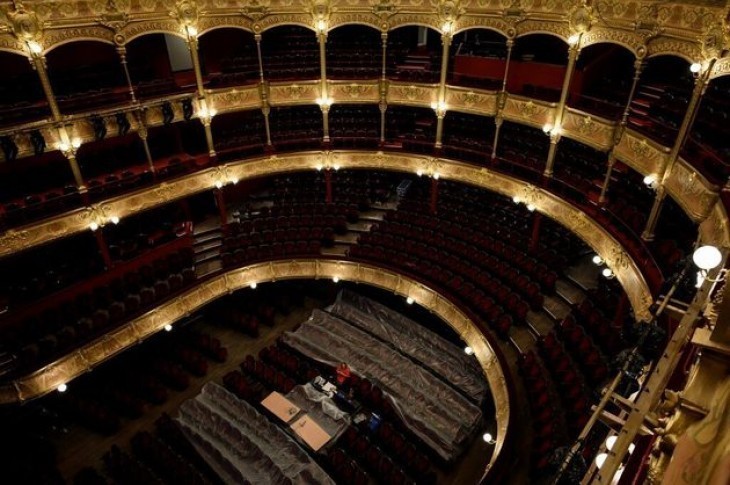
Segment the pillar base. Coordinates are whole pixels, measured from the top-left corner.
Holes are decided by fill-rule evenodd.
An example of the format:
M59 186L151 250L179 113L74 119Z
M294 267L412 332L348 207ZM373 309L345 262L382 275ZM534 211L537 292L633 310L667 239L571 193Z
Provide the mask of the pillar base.
M641 234L641 239L646 242L651 242L654 240L655 236L653 233L649 233L645 231Z

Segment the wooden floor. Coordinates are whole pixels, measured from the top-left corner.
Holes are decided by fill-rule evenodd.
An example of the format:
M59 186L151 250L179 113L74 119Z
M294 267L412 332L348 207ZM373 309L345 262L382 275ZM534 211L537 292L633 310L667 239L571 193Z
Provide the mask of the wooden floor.
M129 442L133 435L139 431L154 429L154 421L164 412L174 416L181 403L197 395L204 384L210 381L221 382L223 375L236 368L246 355L257 354L263 348L273 343L285 331L290 330L307 318L314 307L322 307L324 303L308 297L303 307L296 309L287 316L277 315L274 327L261 326L260 336L256 338L248 337L237 331L217 325L212 322L196 322L201 329L220 339L223 345L228 348L229 358L225 363L217 364L211 362L207 376L200 378L191 377L191 385L183 392L170 391L169 399L164 404L151 407L141 418L133 420L123 420L119 431L111 437L103 436L73 423L66 433L57 435L54 439L58 452L58 468L65 479L71 484L76 473L85 467L91 466L103 473L102 457L114 444L129 452ZM491 455L492 447L481 440L481 430L461 459L449 470L438 473L439 483L447 485L466 485L477 484ZM513 483L525 483L522 479Z

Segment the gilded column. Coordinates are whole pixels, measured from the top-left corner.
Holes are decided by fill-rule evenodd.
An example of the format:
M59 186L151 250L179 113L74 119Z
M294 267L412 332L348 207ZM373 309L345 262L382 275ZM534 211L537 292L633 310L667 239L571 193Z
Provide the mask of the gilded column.
M318 35L320 58L321 94L318 103L321 109L323 118L323 142L327 144L330 140L329 131L329 124L328 115L331 104L328 94L328 89L326 75L326 52L327 30L326 24L318 25L317 37Z
M646 241L650 241L654 239L654 234L656 226L661 210L663 201L666 194L664 188L667 178L671 175L672 169L686 140L690 128L695 118L703 96L709 83L709 77L715 60L711 60L707 66L703 66L697 76L691 98L679 129L677 137L673 145L662 172L658 178L659 185L657 192L651 211L641 238Z
M444 26L449 25L448 29L444 28L441 38L442 42L442 57L438 93L438 101L433 106L437 116L437 123L435 145L437 149L442 147L443 124L446 112L445 95L446 90L445 86L448 68L449 50L451 43L451 23L447 22Z
M127 62L126 57L126 48L123 46L117 46L116 50L119 56L122 67L124 72L130 95L132 103L136 103L137 101L133 85L129 71Z
M53 90L46 67L46 59L42 52L42 47L36 41L28 42L31 59L31 64L38 74L42 87L54 120L57 121L61 120L61 115L54 94Z
M502 112L506 101L507 91L507 83L512 51L514 45L514 41L512 38L508 38L506 42L507 50L507 54L501 90L497 98L497 112L495 116L495 132L492 147L491 159L495 161L498 145L499 135L503 121Z
M387 109L387 82L386 78L387 64L387 31L381 32L382 48L382 60L381 79L379 85L379 99L380 121L380 143L385 144L386 115Z
M186 26L187 41L195 75L197 88L197 93L200 98L204 98L205 94L201 68L200 65L198 49L197 30L195 27L190 26Z
M155 168L153 159L148 142L148 132L146 124L145 116L144 112L140 110L136 113L136 117L138 122L138 126L137 133L142 141L148 166L151 172L155 174Z
M550 133L550 148L544 173L544 177L552 177L553 173L553 167L558 143L560 139L560 132L571 81L575 66L576 61L580 51L580 40L582 34L578 34L576 40L572 43L569 42L568 63L563 82L560 99L557 107L553 127Z
M268 84L265 80L264 76L262 52L261 46L262 36L261 34L256 34L255 37L259 70L260 83L259 84L259 92L261 100L261 108L264 119L264 123L266 138L266 144L268 148L272 146L270 126L269 115L270 115L269 92Z
M634 67L635 71L628 97L623 111L621 120L614 131L612 145L609 154L606 173L599 198L599 205L605 204L613 169L616 160L613 151L614 147L618 144L625 131L630 110L630 107L633 100L644 65L643 58L637 58L634 63Z

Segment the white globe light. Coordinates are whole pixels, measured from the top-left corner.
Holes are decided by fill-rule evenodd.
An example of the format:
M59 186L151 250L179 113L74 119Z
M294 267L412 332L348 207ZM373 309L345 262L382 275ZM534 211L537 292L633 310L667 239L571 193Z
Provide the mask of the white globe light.
M414 303L414 299L411 297L407 297L406 301L407 305L408 303L409 305Z
M592 259L592 262L596 265L600 265L603 263L603 259L598 255L594 255Z
M256 289L257 285L257 283L256 282L252 282L250 285L251 290L252 289Z
M605 453L601 453L596 456L595 462L598 469L599 468L600 469L603 465L609 454Z
M607 278L609 278L613 276L613 273L611 269L609 268L604 268L602 272L602 275Z
M488 443L491 442L492 442L493 438L491 434L487 432L483 436L483 440Z
M698 73L701 69L701 64L699 63L694 63L690 65L690 71L693 73Z
M340 279L339 278L338 276L334 276L332 279L332 280L334 283L338 283Z
M468 355L473 355L474 353L473 347L467 346L464 348L464 352Z
M172 325L168 324L164 326L164 330L168 332L170 332L172 329L173 328Z
M633 453L634 449L635 449L635 445L632 443L631 443L628 448L628 450L629 454Z
M706 245L698 248L693 255L693 260L696 266L704 270L710 270L716 268L721 263L722 257L722 253L715 247L710 245Z
M653 174L649 174L644 177L643 181L646 186L652 187L656 182L656 178Z
M67 386L64 382L63 384L59 385L57 389L58 391L62 393L66 391L67 390Z
M611 436L606 440L606 448L611 451L614 445L617 440L617 436L615 435Z

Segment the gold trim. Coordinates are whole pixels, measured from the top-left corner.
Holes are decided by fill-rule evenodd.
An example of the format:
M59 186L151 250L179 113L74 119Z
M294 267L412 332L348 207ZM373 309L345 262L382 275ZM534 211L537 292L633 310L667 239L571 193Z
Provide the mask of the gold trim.
M490 342L474 323L456 306L432 289L410 278L374 265L341 260L299 259L259 263L226 272L206 281L143 315L34 373L0 387L0 403L23 401L41 396L72 380L112 357L163 329L165 325L172 324L216 299L248 286L252 283L308 278L330 278L337 276L341 280L367 284L413 298L417 303L443 319L472 348L489 384L496 408L497 442L487 469L495 462L500 453L507 435L511 409L505 374Z

